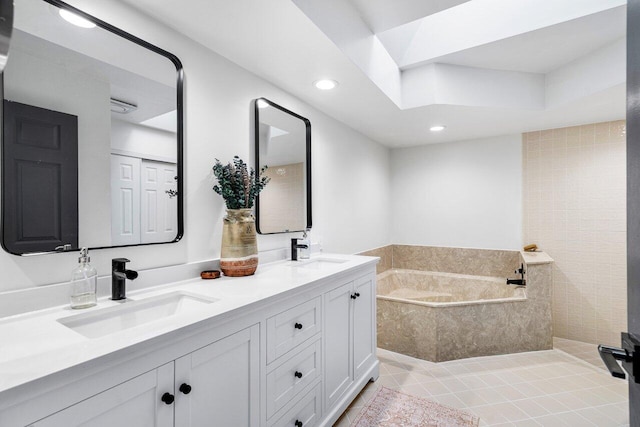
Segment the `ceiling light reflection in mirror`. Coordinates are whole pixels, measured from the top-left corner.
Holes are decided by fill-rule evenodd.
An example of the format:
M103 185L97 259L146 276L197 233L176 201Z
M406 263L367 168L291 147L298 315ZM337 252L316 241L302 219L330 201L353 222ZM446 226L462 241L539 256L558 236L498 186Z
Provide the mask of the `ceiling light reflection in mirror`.
M15 24L8 64L3 76L5 102L76 118L77 124L72 133L77 136L76 188L70 190L60 183L59 194L72 194L52 201L48 205L77 203L72 233L61 233L54 218L67 216L59 212L36 210L42 224L50 224L46 240L38 231L38 243L27 245L19 235L7 237L7 206L16 205L13 201L3 204L3 247L10 252L18 254L55 251L57 247L71 244L71 251L81 246L95 248L178 241L182 234L181 206L183 197L179 193L181 146L181 63L175 56L100 21L97 26L78 11L57 0L22 0L16 3ZM7 202L6 190L13 177L7 175L3 164L3 196ZM126 172L133 180L130 185L119 179L117 174ZM7 241L18 242L11 250ZM70 165L61 168L63 174Z

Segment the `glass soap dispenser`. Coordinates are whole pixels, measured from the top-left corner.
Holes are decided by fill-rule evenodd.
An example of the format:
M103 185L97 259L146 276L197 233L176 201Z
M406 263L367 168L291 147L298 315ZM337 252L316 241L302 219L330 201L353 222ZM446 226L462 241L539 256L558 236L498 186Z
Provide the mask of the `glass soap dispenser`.
M71 308L75 309L79 309L91 307L97 304L96 294L97 288L97 270L89 264L90 259L87 248L82 248L80 252L80 257L78 258L79 266L72 271L71 280Z

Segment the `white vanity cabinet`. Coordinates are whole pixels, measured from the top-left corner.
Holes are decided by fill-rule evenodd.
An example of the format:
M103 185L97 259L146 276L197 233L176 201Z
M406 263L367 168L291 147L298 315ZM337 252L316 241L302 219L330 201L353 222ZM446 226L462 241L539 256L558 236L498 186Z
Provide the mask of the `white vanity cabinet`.
M33 427L54 427L83 425L101 427L125 426L148 427L179 427L212 425L221 426L259 426L259 325L254 325L155 369L91 397L32 424Z
M334 261L305 267L304 263L265 269L262 282L259 274L252 278L235 279L225 278L215 282L195 281L179 285L182 292L201 294L228 305L216 313L216 302L210 304L212 311L202 311L174 327L178 319L159 324L165 329L153 336L151 324L140 332L145 339L120 345L119 340L131 340L137 336L134 329L123 335L110 334L98 339L82 338L66 330L59 336L73 339L63 351L75 358L72 362L11 388L0 389L0 426L65 427L81 426L192 427L327 427L332 425L368 382L378 378L378 363L375 353L375 258L342 255L343 265ZM12 362L27 374L32 359L16 359ZM63 327L59 321L64 312L45 326L55 332ZM76 351L97 351L102 351L79 361ZM0 360L0 372L12 372L10 367ZM41 371L49 366L45 357L36 368ZM321 274L314 271L328 264L331 271Z
M259 325L254 325L187 355L175 361L175 426L180 427L213 425L218 426L259 426L260 411L259 406L259 375L260 371L259 354ZM189 386L187 395L182 390L183 384Z
M366 379L366 374L377 362L375 355L376 342L375 331L375 274L369 274L343 284L327 292L324 297L324 308L325 330L324 338L325 350L325 407L327 411L336 407L347 390L351 388L354 383Z
M83 425L100 427L123 426L152 427L173 427L173 407L162 402L162 395L173 388L174 369L173 363L169 363L100 393L30 425L32 427L54 427Z

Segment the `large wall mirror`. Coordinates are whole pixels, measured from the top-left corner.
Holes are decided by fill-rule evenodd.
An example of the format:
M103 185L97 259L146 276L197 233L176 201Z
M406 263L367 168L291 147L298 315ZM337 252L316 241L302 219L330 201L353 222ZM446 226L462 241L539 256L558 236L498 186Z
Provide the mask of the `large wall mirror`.
M2 245L9 253L22 254L75 250L81 247L98 248L179 241L183 233L182 192L182 65L174 55L56 0L21 0L15 3L15 18L8 59L3 75L2 181Z
M271 179L256 201L256 227L259 233L264 234L284 233L304 230L312 226L311 195L311 128L309 120L266 99L260 98L254 101L255 119L255 152L256 170L268 165L266 173Z

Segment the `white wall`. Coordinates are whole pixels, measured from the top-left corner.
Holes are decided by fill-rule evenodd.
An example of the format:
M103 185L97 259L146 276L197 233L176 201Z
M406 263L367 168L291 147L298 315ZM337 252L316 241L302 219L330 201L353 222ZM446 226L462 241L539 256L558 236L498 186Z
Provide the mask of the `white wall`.
M189 39L162 26L118 2L101 2L76 0L69 3L177 55L183 63L185 72L185 237L179 243L142 247L98 250L92 252L91 258L100 275L110 274L110 258L123 256L132 260L130 268L139 269L178 264L219 257L224 208L222 199L210 189L214 184L211 172L214 159L229 160L236 154L251 162L252 132L251 99L265 97L310 119L312 125L313 165L313 221L312 241L320 239L326 251L350 253L390 244L389 219L389 150L376 143ZM34 257L18 257L2 252L0 256L0 287L3 291L68 280L70 272L77 263L77 254L57 254ZM259 250L287 246L292 235L258 236Z
M164 131L145 126L139 125L124 121L111 118L111 149L120 150L125 152L138 154L147 158L152 158L157 160L176 163L177 153L176 133Z
M522 200L522 180L521 135L511 135L491 138L392 150L391 155L391 186L392 234L394 243L405 244L493 249L517 249L521 248Z

